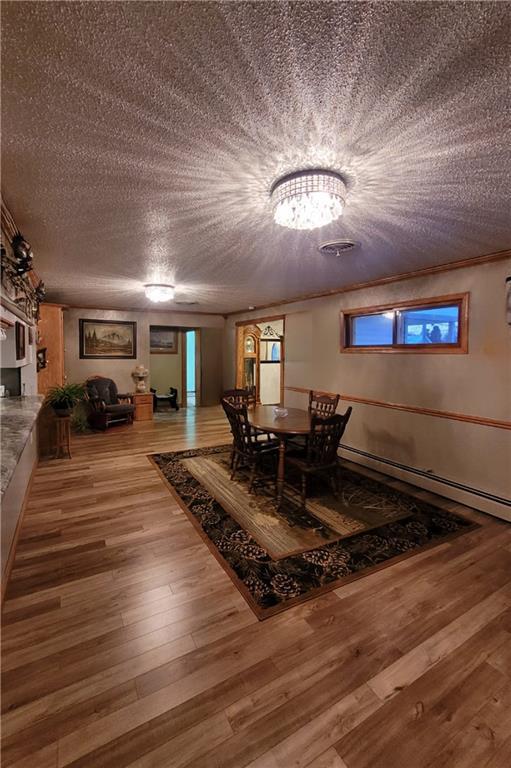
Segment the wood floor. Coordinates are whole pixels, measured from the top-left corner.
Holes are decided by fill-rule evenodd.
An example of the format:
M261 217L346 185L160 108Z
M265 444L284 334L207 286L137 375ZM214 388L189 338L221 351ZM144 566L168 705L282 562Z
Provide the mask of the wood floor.
M260 623L182 513L145 454L227 442L228 432L219 408L180 411L159 424L143 422L73 439L73 459L42 463L36 473L22 530L3 617L3 767L27 768L84 767L193 768L395 768L503 768L511 765L511 525L476 513L483 527Z

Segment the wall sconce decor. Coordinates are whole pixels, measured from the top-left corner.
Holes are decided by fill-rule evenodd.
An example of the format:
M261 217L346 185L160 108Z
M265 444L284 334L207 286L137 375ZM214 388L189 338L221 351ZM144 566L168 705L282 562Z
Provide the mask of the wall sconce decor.
M32 269L33 253L30 245L24 238L20 232L13 237L11 244L15 260L15 270L18 276L22 276Z

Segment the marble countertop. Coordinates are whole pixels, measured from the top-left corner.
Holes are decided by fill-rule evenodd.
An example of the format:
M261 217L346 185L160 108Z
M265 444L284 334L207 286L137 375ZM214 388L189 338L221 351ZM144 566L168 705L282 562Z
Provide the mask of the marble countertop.
M7 488L40 410L44 399L42 395L35 396L0 398L0 427L1 449L1 464L0 483L2 496Z

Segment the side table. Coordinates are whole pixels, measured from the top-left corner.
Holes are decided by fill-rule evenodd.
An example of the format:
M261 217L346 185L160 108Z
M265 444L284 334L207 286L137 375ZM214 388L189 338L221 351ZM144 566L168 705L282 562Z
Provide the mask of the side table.
M132 396L133 403L136 407L134 417L134 421L144 421L153 419L153 395L150 393L134 393Z

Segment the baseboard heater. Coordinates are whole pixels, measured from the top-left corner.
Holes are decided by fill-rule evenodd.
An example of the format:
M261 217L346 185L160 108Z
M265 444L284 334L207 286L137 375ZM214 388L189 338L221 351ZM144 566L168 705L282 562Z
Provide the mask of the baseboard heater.
M511 500L490 493L440 476L433 473L418 469L395 461L378 456L362 450L345 445L341 443L340 447L341 449L399 469L434 481L457 489L506 506L511 508Z

